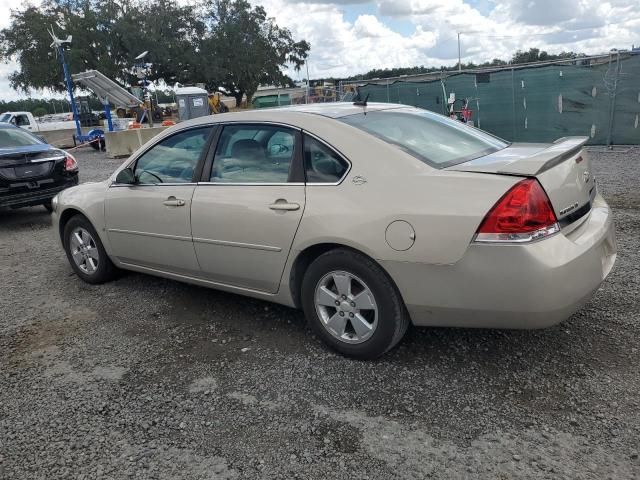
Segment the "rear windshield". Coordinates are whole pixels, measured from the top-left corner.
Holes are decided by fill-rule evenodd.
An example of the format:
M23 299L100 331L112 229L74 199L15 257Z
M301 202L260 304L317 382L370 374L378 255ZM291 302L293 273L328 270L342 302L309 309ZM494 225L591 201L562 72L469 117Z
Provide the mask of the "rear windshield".
M32 145L39 144L43 144L44 142L23 129L17 128L0 128L0 148L12 148Z
M389 143L393 144L422 161L436 168L442 168L465 162L489 154L507 147L507 142L480 130L438 114L417 108L398 109L356 114L343 117L338 119L369 133Z

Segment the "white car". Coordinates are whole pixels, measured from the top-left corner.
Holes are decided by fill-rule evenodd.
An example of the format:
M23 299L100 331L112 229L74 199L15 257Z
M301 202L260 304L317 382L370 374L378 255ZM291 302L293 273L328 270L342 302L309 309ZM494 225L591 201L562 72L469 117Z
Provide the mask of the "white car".
M231 113L199 118L171 127L135 152L108 180L67 189L54 200L54 221L73 270L86 282L99 283L111 279L117 267L234 292L302 309L322 340L344 354L360 358L377 357L396 345L409 325L514 328L543 328L566 319L588 300L610 271L617 255L611 211L599 193L583 146L587 138L566 137L551 144L509 144L482 131L428 111L400 105L339 103Z

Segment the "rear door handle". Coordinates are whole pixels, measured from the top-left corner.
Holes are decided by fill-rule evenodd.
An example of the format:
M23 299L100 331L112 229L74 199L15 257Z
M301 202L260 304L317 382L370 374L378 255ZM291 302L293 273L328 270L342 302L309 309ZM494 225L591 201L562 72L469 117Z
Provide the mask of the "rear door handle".
M166 199L163 203L165 206L180 207L185 205L185 200L181 199L177 199L176 197L172 196L171 196Z
M297 203L290 203L283 199L279 199L274 203L269 205L270 209L278 211L294 211L300 209L300 205Z

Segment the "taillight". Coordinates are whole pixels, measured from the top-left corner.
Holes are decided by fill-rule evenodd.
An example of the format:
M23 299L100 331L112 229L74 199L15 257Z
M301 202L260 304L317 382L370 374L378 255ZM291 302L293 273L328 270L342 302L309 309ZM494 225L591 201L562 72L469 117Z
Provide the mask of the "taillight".
M485 217L477 231L474 241L481 242L508 242L523 243L543 238L558 232L560 228L548 197L544 190L536 179L530 178L521 181L512 187L493 207Z
M72 172L77 170L78 169L78 165L76 160L71 154L67 153L65 153L65 160L64 167L65 171Z

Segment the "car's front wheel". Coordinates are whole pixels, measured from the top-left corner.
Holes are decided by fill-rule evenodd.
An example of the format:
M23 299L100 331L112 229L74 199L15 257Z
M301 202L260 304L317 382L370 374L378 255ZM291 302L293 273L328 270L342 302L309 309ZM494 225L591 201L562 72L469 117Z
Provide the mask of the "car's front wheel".
M108 257L97 233L89 221L81 215L76 215L69 220L64 228L63 239L65 251L72 268L79 277L87 283L96 284L103 283L114 278L116 274L116 268Z
M409 318L401 298L391 280L378 264L362 254L346 249L336 249L319 256L308 268L303 280L302 289L302 302L306 317L318 335L330 346L341 353L355 358L366 359L376 358L395 346L402 338L409 324Z

